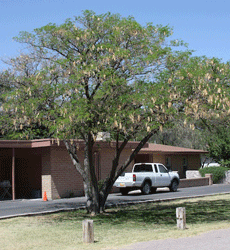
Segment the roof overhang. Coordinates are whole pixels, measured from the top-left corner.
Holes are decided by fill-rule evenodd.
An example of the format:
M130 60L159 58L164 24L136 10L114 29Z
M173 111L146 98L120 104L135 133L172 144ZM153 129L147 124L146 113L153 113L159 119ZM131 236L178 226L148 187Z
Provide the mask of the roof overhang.
M0 140L0 148L32 148L47 147L51 146L51 140L49 139L43 139L39 140Z
M148 153L156 154L170 155L193 154L207 154L208 152L209 151L186 148L179 147L166 145L157 144L149 143L148 146L148 148L142 148L140 152L140 153L145 154L150 154Z
M55 139L39 139L35 140L0 140L0 148L32 148L51 147L61 146L63 147L65 146L63 141L61 139L60 141ZM103 141L96 141L94 145L94 147L103 148L116 148L116 142L114 141L109 142ZM126 144L125 148L135 149L138 146L139 142L133 142L131 141ZM73 140L73 142L77 144L80 149L83 149L86 143L82 140ZM144 148L148 147L148 144L144 144ZM121 146L122 142L119 142L119 146Z

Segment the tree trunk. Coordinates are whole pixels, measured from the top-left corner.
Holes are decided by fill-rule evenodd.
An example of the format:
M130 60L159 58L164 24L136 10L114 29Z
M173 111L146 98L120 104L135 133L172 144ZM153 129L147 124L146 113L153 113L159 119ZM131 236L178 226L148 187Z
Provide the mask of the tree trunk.
M119 176L128 166L134 159L140 150L149 139L155 132L151 132L144 138L142 140L138 145L124 164L120 167L118 171L117 170L119 163L120 155L128 141L124 141L120 147L117 146L117 150L116 155L112 163L112 167L110 173L108 177L105 181L99 193L98 183L95 172L95 167L94 167L92 158L93 156L93 145L94 143L90 132L87 136L85 140L84 157L84 163L82 167L78 160L76 148L72 146L66 140L65 143L68 151L71 157L72 161L76 168L80 173L83 178L84 188L86 199L86 204L87 212L93 215L104 212L105 208L105 204L109 194L111 191L114 183Z
M116 171L118 167L119 163L120 155L124 148L127 143L127 141L122 144L120 148L117 147L116 157L114 159L112 163L112 168L110 172L110 176L106 179L102 188L100 191L100 212L104 212L105 210L105 204L109 194L111 191L114 183L121 173L125 171L125 170L134 159L141 149L145 144L151 137L155 132L156 134L156 130L147 135L146 137L142 139L136 148L132 153L125 163L122 165L118 171ZM118 140L117 143L119 143Z
M96 214L100 213L100 208L99 195L98 191L94 188L91 181L89 180L85 181L84 182L84 188L86 200L86 206L87 212L93 215Z
M86 200L86 206L87 212L92 214L96 214L100 212L100 201L99 196L98 183L96 178L95 171L92 160L92 150L93 146L92 137L88 136L86 141L85 139L84 158L84 164L81 164L78 159L76 145L67 140L64 141L65 144L68 152L72 160L72 162L77 170L81 175L83 179L84 189Z
M87 137L85 138L84 161L84 170L86 174L86 177L84 181L84 185L85 193L87 200L87 201L86 205L88 213L95 214L101 213L100 212L100 202L98 184L97 177L96 179L95 167L93 163L93 149L94 141L91 133L88 133Z

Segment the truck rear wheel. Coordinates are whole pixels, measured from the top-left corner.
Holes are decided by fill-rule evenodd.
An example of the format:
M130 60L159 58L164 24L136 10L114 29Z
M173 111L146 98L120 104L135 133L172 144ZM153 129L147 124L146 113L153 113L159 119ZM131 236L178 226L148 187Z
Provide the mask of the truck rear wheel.
M150 183L149 182L145 182L143 186L141 192L142 190L142 194L147 195L150 193L151 189Z

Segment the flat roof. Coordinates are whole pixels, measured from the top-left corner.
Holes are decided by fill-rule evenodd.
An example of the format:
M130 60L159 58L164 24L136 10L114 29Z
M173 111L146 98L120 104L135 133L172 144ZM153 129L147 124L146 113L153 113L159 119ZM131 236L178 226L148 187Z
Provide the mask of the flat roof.
M47 139L25 140L0 140L0 148L38 148L43 147L60 146L65 147L64 143L61 139L59 144L57 139L53 139L47 138ZM172 154L180 154L184 153L189 154L204 154L208 153L207 151L187 148L173 146L151 143L146 143L139 153L151 153ZM97 147L107 148L105 147L115 148L116 146L116 142L114 141L109 142L103 141L96 141L94 146ZM125 148L128 148L135 149L136 147L139 143L138 141L130 141L132 142L128 142ZM83 148L84 146L84 141L82 140L73 140L78 144L79 148ZM120 144L122 143L121 141Z
M51 139L39 139L37 140L0 140L0 148L31 148L46 147L51 146Z
M58 141L60 142L59 144L57 139L52 139L48 138L49 139L24 140L0 140L0 148L38 148L42 147L61 146L65 146L63 141L62 140ZM103 147L101 148L109 147L113 148L116 147L116 142L114 141L109 142L103 141L96 141L94 145L95 147L98 146ZM134 149L140 143L138 142L130 141L132 142L128 142L125 148L129 148ZM77 143L80 148L83 148L84 146L85 145L83 140L72 140ZM144 147L148 147L148 144L145 144Z
M208 151L193 149L180 147L174 146L165 145L152 143L148 143L148 148L142 148L140 152L144 153L148 153L152 152L153 153L170 154L180 154L184 153L189 154L195 154L193 153L202 154L202 153L204 154L208 153Z

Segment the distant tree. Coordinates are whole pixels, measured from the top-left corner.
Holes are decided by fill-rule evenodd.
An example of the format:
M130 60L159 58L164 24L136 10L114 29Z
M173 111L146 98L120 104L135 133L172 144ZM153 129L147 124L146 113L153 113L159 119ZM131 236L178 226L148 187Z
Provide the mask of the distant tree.
M206 128L208 129L207 138L208 149L210 157L220 164L229 167L230 165L230 126L229 119L224 119L222 120L206 121Z
M52 136L52 132L50 133L49 129L42 124L37 121L33 121L29 124L22 126L17 127L15 122L13 110L9 109L3 109L4 103L7 104L9 100L9 95L18 91L21 87L28 88L31 86L30 77L37 72L40 63L38 59L38 61L32 60L26 55L21 55L19 57L9 60L2 61L11 67L6 71L0 72L0 104L1 108L0 113L0 123L1 129L0 134L0 138L5 139L37 139ZM16 111L18 108L15 104ZM16 99L12 99L12 101L16 101ZM22 98L22 104L23 102L23 96Z
M229 83L230 75L230 63L224 63L220 60L216 58L209 59L205 57L180 57L176 58L172 55L168 57L167 68L162 74L162 77L168 78L170 83L176 85L179 95L182 94L181 99L185 98L185 102L178 103L177 108L185 113L180 115L180 117L171 124L170 127L164 129L163 133L159 133L159 137L158 140L162 140L163 143L175 145L181 145L185 146L185 141L188 146L190 141L192 147L197 148L200 143L200 148L205 148L208 144L208 135L213 136L209 133L207 133L207 129L215 128L215 120L228 120L230 115L229 109L230 105L229 99L230 95L230 87Z
M186 109L187 116L185 123L191 122L191 127L200 131L205 135L206 143L210 156L218 162L225 162L226 165L229 165L229 127L230 109L229 111L230 103L230 86L229 82L230 78L230 62L224 63L220 60L216 58L208 59L204 57L202 58L194 58L186 68L188 68L186 79L186 71L184 71L183 80L191 78L197 86L200 94L194 99L201 100L198 102L191 99L195 97L192 95L187 100L187 102L193 102L189 109ZM190 91L194 92L194 84ZM197 121L193 127L193 119ZM204 109L205 105L209 108ZM197 77L197 80L193 79ZM221 112L216 112L218 110Z
M197 149L202 149L206 150L207 148L207 141L205 137L206 134L204 129L201 130L200 128L193 129L188 125L184 125L184 120L180 119L179 119L174 122L174 124L172 123L170 127L164 128L164 130L163 131L159 131L151 137L150 141L153 142L160 144L167 145ZM197 127L197 120L195 123L195 127Z
M201 80L198 75L192 76L188 67L189 63L196 63L189 60L190 52L177 52L170 48L180 42L173 41L170 46L165 41L172 31L169 27L138 24L133 17L123 18L119 15L109 13L98 15L91 11L84 11L82 16L77 17L73 20L69 19L62 25L51 24L35 30L31 33L22 32L16 40L27 45L30 52L10 61L11 67L10 75L13 80L15 87L4 96L3 112L7 115L13 129L20 132L21 137L28 137L28 128L34 124L38 124L47 128L51 136L58 141L63 140L74 165L83 178L85 192L87 199L87 210L91 213L98 213L104 210L105 203L115 181L133 160L136 155L153 134L167 126L182 113L184 117L204 115L208 109L215 107L216 103L209 102L209 92L214 98L216 89L203 75ZM93 162L93 148L98 132L109 132L112 140L116 141L116 150L109 175L99 189ZM129 141L140 137L140 143L125 162L120 162L120 155ZM85 141L84 157L84 163L80 163L78 156L77 139L81 139ZM218 114L224 110L217 107L212 113ZM225 98L223 91L221 88L219 93ZM230 109L226 105L224 111ZM205 105L199 106L205 100ZM225 105L223 100L220 105Z

